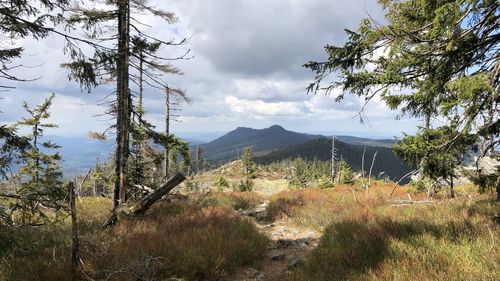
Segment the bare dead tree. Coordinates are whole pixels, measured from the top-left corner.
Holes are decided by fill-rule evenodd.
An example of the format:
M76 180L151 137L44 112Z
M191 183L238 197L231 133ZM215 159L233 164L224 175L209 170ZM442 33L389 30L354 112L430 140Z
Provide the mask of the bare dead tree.
M361 163L361 170L362 186L364 186L364 174L365 176L364 163L366 150L366 146L365 146L363 151Z
M71 15L67 22L73 25L80 24L87 32L87 40L97 46L92 57L86 56L82 52L70 63L63 65L70 70L70 77L76 80L89 89L101 83L116 81L116 99L111 103L112 107L108 113L113 114L116 118L116 124L112 127L116 133L115 168L115 182L113 194L113 204L114 208L128 200L126 194L128 185L130 145L130 134L134 126L147 127L146 131L152 130L153 126L143 120L142 108L142 96L144 89L144 85L164 89L167 84L159 73L181 73L178 69L170 65L170 61L187 58L188 50L172 58L157 55L156 51L162 46L179 46L185 43L185 39L175 42L174 40L166 41L151 36L143 32L140 27L141 21L134 15L148 13L160 17L170 24L178 21L174 14L154 8L145 0L117 0L106 5L100 5L93 7L75 5L70 11ZM131 82L139 86L139 111L135 110L132 101ZM111 45L114 41L115 47L103 47L97 44L106 44ZM139 116L137 123L133 124L135 114ZM161 140L168 142L174 139L166 137ZM116 20L117 26L112 25Z
M374 154L373 159L372 157L372 162L370 167L369 174L368 189L371 185L371 179L372 169L374 165L375 161L378 151L377 150Z
M72 237L71 256L71 260L73 275L73 279L76 280L76 274L79 268L80 261L79 246L78 224L77 217L77 213L75 199L76 195L75 190L75 186L73 182L69 182L68 185L70 211L71 213L71 221Z

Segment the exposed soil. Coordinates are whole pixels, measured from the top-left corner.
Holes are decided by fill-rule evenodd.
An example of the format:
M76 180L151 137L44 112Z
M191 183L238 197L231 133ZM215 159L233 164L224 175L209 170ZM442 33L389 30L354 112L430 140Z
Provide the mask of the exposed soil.
M285 219L270 223L265 221L266 212L269 201L263 201L259 206L249 210L239 210L240 215L253 221L259 230L270 238L271 242L269 246L261 268L257 269L251 268L243 268L228 280L247 281L260 281L267 280L273 276L285 276L291 273L295 268L300 266L304 259L307 253L316 247L321 233L315 230L297 226L290 221Z

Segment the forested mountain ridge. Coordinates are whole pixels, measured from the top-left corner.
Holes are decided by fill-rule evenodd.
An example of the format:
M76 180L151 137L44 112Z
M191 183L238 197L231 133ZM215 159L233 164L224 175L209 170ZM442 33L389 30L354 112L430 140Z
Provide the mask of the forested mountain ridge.
M398 158L394 154L391 148L378 146L367 146L352 144L348 144L344 142L336 140L335 147L338 161L341 157L356 171L360 171L363 153L366 146L364 165L364 169L366 174L368 173L375 151L377 154L373 167L372 175L377 176L382 172L392 180L398 180L405 174L409 172L411 168ZM331 139L323 137L316 139L297 145L291 146L287 148L264 155L256 157L255 161L260 164L268 164L286 159L290 159L301 158L305 160L311 160L315 159L325 161L331 160Z
M390 148L396 143L396 139L378 139L364 138L351 136L343 135L336 135L335 138L345 143L349 144L353 144L371 146L387 147Z
M207 160L213 163L227 162L239 158L244 147L252 147L253 151L255 155L263 155L289 146L298 144L322 137L319 135L314 135L289 131L278 125L273 125L268 128L260 129L256 129L243 127L239 127L232 131L208 143L200 145L202 152L202 157Z

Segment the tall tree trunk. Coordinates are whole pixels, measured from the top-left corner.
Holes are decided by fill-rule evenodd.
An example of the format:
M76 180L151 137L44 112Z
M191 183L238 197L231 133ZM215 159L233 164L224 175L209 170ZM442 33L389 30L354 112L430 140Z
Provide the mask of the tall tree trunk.
M420 163L420 167L421 171L420 174L422 179L424 178L425 174L424 168L426 161L427 157L424 156L421 160ZM429 129L430 128L430 124L431 114L427 112L425 115L424 123L424 127L425 129Z
M165 132L168 137L170 133L169 125L170 123L170 90L167 86L166 90L165 115L165 121L166 123ZM168 179L169 173L169 164L170 166L169 159L169 155L170 149L168 145L165 148L165 170L164 177Z
M35 173L33 176L33 180L34 182L38 182L39 178L40 163L40 159L38 147L38 124L39 123L35 124L33 131L33 147L37 153L35 161L35 166L36 168Z
M424 127L427 129L431 128L430 127L430 123L431 115L430 113L426 113L425 116Z
M143 106L143 70L144 72L143 66L144 60L144 56L142 51L140 51L139 56L139 100L138 104L139 110L138 114L139 116L139 122L142 122Z
M131 107L129 87L129 0L119 0L117 4L118 12L118 43L117 66L117 126L116 130L117 132L115 161L116 167L115 172L116 176L115 181L115 186L113 194L113 206L115 207L126 202L126 184L128 172L128 167L127 163L129 152L129 130Z
M71 213L72 240L71 253L72 251L71 259L73 275L73 280L76 280L76 273L79 266L80 257L79 256L79 243L78 230L77 217L75 199L75 187L73 182L69 182L68 186L69 196L69 202Z
M336 158L335 151L335 137L332 137L331 152L331 164L330 162L331 168L331 177L332 181L334 181L336 172L335 169L335 156Z
M377 150L374 154L373 159L372 157L372 161L369 172L368 187L372 186L371 185L371 177L372 171L375 161L378 151Z
M366 146L365 146L363 151L362 158L361 167L362 171L361 172L362 186L364 186L364 174L365 176L364 163L366 150Z

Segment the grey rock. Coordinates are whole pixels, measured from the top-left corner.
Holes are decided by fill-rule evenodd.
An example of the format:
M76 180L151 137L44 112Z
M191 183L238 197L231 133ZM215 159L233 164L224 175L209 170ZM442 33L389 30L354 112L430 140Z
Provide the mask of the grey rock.
M276 247L279 248L287 248L293 246L293 242L290 240L282 239L280 239L276 241Z
M285 260L286 255L283 253L279 254L278 254L271 257L271 260L276 261L281 261Z
M307 249L308 248L308 244L304 243L298 243L297 246L299 249Z
M309 239L305 238L299 238L301 239L297 239L296 242L298 244L304 244L308 245L310 244Z
M302 266L303 262L303 260L298 258L292 258L288 266L289 269L294 269L299 267Z
M256 269L249 267L246 272L248 277L255 278L259 275L259 271L256 270Z

